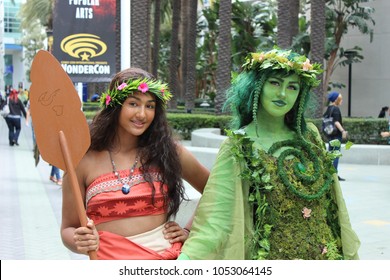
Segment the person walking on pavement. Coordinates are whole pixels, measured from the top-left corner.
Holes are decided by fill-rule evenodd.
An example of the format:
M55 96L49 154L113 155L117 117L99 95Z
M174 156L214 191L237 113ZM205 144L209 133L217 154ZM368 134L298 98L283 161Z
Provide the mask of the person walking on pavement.
M9 145L12 146L16 145L19 146L18 140L21 129L21 120L22 114L26 119L26 124L28 123L28 119L26 111L24 106L22 102L18 97L18 91L14 89L12 89L8 98L9 106L10 110L10 114L7 116L5 118L9 131L8 137L9 139Z
M339 108L342 104L343 99L341 94L337 92L332 92L328 94L328 101L329 103L327 109L324 114L324 116L333 117L334 123L337 129L337 131L334 135L328 136L328 144L329 142L328 150L333 151L340 150L342 140L346 140L348 136L348 132L344 129L343 125L341 112ZM338 172L339 157L334 159L333 164L337 172ZM331 145L331 141L338 140L340 141L340 145L334 145L336 146ZM339 181L345 181L345 179L338 176Z
M53 182L60 186L62 185L62 178L60 173L60 169L57 167L53 165L51 167L51 171L49 179Z

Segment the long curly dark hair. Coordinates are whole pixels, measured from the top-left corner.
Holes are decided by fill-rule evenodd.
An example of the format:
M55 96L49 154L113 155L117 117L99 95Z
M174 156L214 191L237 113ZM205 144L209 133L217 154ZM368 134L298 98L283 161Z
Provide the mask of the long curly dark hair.
M168 207L168 217L177 215L180 203L185 199L184 185L182 179L182 172L176 144L166 118L165 106L159 98L156 98L156 103L155 116L149 128L139 137L138 144L141 168L145 179L152 186L152 196L154 199L155 189L149 171L152 168L156 168L160 171L161 179L160 188L165 197L165 202ZM112 149L117 133L120 113L122 108L121 104L113 107L110 106L100 111L94 118L90 126L91 132L91 143L90 150L100 151ZM141 78L155 79L150 73L138 68L129 68L115 74L109 86L111 91L120 84L131 79L137 79ZM168 186L168 190L166 193L163 188L164 184Z

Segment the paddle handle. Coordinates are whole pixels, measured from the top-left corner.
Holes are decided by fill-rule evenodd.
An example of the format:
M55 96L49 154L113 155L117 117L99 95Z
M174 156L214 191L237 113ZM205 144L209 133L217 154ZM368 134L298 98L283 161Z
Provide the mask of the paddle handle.
M59 131L59 139L62 152L66 167L66 170L69 176L71 184L72 190L76 204L77 211L81 225L85 227L88 221L80 189L75 171L70 155L68 143L65 135L63 131ZM88 252L90 260L97 260L97 255L96 251L90 251Z

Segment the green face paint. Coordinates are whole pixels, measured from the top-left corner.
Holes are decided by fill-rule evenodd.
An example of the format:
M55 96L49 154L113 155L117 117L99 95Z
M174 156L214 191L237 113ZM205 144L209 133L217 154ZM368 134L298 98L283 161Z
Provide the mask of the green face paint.
M287 111L288 113L294 105L297 99L300 89L299 78L297 74L293 74L288 76L273 76L267 79L264 85L260 98L261 110L265 110L270 116L276 117L280 117L286 115Z

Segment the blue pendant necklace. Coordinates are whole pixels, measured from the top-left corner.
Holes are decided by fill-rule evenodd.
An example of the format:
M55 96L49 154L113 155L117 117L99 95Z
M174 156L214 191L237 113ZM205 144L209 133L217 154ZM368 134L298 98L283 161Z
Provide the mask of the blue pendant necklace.
M110 159L113 167L113 172L116 177L117 175L118 180L122 185L122 193L127 195L130 191L131 188L130 185L124 182L120 176L118 171L116 170L116 166L111 154L111 152L109 152ZM133 165L130 169L129 178L129 183L130 183L132 177L136 166L137 166L139 157L137 152L135 159L135 161Z

